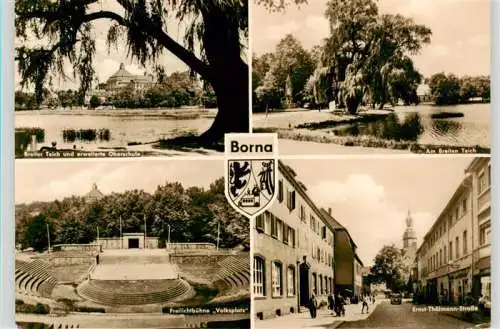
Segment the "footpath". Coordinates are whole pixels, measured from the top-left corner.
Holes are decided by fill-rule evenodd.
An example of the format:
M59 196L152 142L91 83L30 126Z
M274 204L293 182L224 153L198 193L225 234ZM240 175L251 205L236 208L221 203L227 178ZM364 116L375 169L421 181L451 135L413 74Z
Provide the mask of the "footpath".
M346 322L364 320L368 318L379 304L384 301L379 299L373 304L369 303L369 312L361 313L362 303L345 305L346 315L342 317L338 317L332 314L332 311L325 308L318 310L316 319L312 319L307 308L301 308L301 312L263 320L256 319L254 322L254 329L286 328L319 329L335 329L343 323Z

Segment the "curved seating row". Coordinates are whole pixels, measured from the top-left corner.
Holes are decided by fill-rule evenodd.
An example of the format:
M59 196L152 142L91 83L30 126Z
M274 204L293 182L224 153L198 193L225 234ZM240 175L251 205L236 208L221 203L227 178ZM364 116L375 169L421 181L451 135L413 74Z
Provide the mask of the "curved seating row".
M140 289L129 289L131 284L126 281L90 280L86 281L78 287L78 293L83 297L99 304L106 305L141 305L163 303L171 301L180 297L191 291L190 286L185 280L178 279L172 280L156 280L163 282L158 282L157 287L153 290L147 291L147 288L140 292Z
M42 260L38 259L31 262L24 262L16 261L15 280L17 290L22 293L30 295L48 298L50 297L54 288L57 284L57 280L49 273L48 269L50 268L51 264Z
M250 265L248 255L242 255L240 256L230 256L226 258L218 263L219 266L217 275L218 279L213 284L221 290L219 296L226 295L230 295L243 289L248 290L250 283Z

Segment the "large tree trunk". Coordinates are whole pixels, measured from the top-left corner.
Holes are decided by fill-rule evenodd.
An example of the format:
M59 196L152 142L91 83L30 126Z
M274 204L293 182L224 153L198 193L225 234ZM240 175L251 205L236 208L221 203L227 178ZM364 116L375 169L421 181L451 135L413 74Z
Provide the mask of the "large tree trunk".
M214 6L203 12L205 28L203 40L206 56L212 70L213 76L211 83L217 96L218 106L218 112L212 126L201 136L202 140L209 142L218 141L227 133L249 132L249 78L248 65L242 60L239 30L237 24L223 13L215 10Z

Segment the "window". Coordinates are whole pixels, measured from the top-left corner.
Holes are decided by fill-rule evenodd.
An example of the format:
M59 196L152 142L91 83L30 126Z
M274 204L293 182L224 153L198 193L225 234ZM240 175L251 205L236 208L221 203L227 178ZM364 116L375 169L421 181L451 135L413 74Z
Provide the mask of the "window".
M317 278L316 273L313 273L312 276L312 286L313 292L316 296L317 294Z
M463 255L466 255L468 251L467 248L468 250L467 239L467 231L466 229L463 233Z
M265 286L265 264L264 259L263 259L259 257L254 257L253 282L253 289L255 296L265 296L265 292L264 288Z
M282 267L281 263L277 262L273 262L272 273L272 296L275 297L281 297L282 295Z
M323 226L321 231L321 235L322 239L326 239L326 226Z
M489 244L490 242L491 227L489 223L485 224L480 226L482 227L479 228L480 234L480 245L482 245Z
M287 270L287 295L289 296L293 296L296 294L295 289L295 269L293 266L289 266Z
M313 215L310 215L310 227L312 231L315 231L315 219Z
M272 217L273 217L271 213L266 211L264 214L264 229L266 234L272 234Z
M486 190L487 186L487 177L486 177L484 172L480 174L479 179L479 193L481 193Z
M465 214L467 211L467 198L465 198L462 202L462 211L464 215L465 215Z
M447 246L444 246L444 252L443 254L444 258L443 256L444 260L444 263L446 266L447 262L447 258L446 260L447 256Z
M306 221L306 217L305 208L302 204L300 207L300 218L302 221Z
M459 218L459 210L458 206L455 210L455 219L458 220Z
M442 256L442 249L440 249L439 252L439 265L440 267L443 263Z
M323 295L323 278L321 274L319 276L319 289L320 287L319 294L322 295Z
M457 236L455 240L455 255L456 253L455 258L458 259L459 257L459 237Z
M295 248L295 230L293 228L289 227L288 228L288 237L289 245Z
M283 197L283 180L279 180L278 185L278 199L280 203L282 202L284 198Z
M452 249L453 244L451 240L449 243L449 260L451 261L453 258L453 247Z
M288 225L283 223L283 242L286 244L290 243L289 242L289 232L288 228L289 229Z
M325 291L325 294L328 294L329 292L328 278L326 277L324 277L324 281L325 281L324 285L325 289L324 287Z
M277 237L278 235L278 222L276 217L272 215L271 220L271 234L273 237Z
M295 208L295 191L288 191L287 194L287 206L290 211L294 210Z
M319 262L321 260L320 256L321 258L320 253L320 248L318 247L316 251L316 257Z
M451 228L453 224L453 217L454 216L450 215L448 221L448 227Z
M277 239L281 241L283 241L283 224L281 220L277 219L276 218L277 226Z
M264 217L263 215L260 215L256 217L256 227L257 231L262 232L266 231L265 230Z

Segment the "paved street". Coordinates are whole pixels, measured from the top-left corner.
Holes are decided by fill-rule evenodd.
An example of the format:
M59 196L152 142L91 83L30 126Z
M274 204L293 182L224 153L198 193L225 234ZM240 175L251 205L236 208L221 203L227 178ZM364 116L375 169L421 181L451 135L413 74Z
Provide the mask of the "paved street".
M310 329L335 328L344 321L357 321L365 319L373 313L375 308L382 302L379 300L374 304L376 305L370 304L369 313L361 313L362 304L353 304L345 306L346 314L344 317L337 317L332 315L332 312L326 309L322 309L318 310L317 318L313 319L311 318L308 310L304 307L302 312L298 314L291 314L264 320L255 320L254 325L255 329L293 328Z
M363 328L386 329L429 329L433 328L446 329L461 329L474 328L473 324L468 323L438 312L432 312L424 313L412 312L412 303L405 303L401 305L391 305L389 300L378 300L373 308L371 304L369 314L361 314L361 304L355 305L346 305L346 317L338 317L332 316L330 311L324 310L320 310L316 319L311 319L309 312L303 312L299 314L292 314L265 320L255 320L255 329L280 328L335 329L359 329Z
M367 319L359 321L345 322L338 326L339 329L356 328L372 328L383 329L387 328L394 329L429 329L433 328L448 329L462 329L475 327L474 325L437 312L430 312L422 313L412 312L412 304L392 305L387 301L380 304L372 314Z

